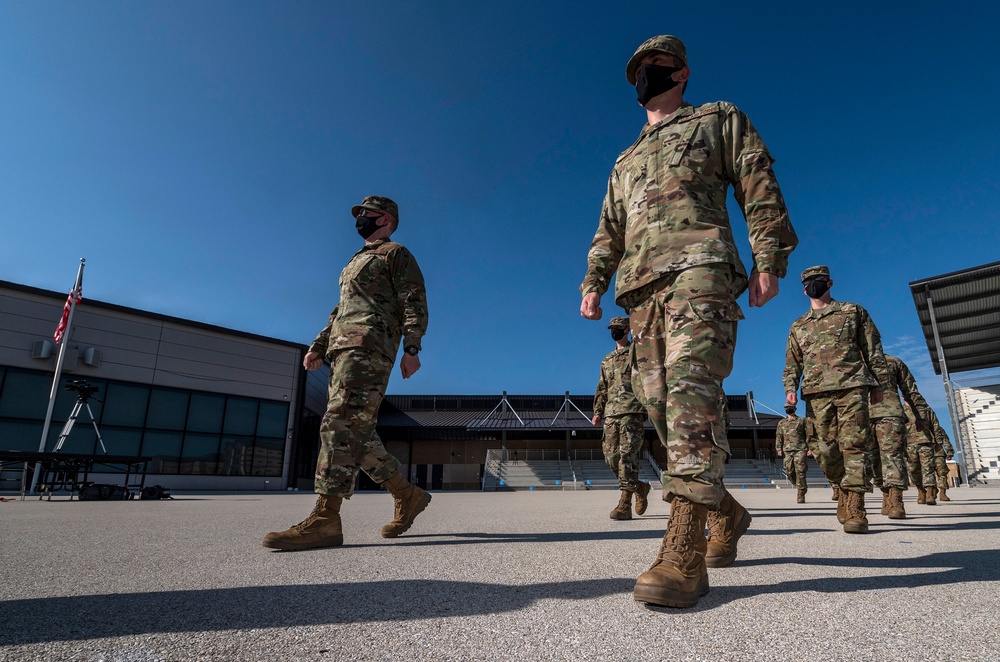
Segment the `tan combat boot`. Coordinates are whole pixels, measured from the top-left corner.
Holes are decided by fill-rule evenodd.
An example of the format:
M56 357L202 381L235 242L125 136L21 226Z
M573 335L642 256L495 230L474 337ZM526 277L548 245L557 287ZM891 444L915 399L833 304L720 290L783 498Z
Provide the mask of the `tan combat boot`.
M925 489L926 494L925 501L926 505L937 505L937 487L929 487Z
M422 489L410 483L396 470L382 485L393 495L395 502L395 515L393 521L381 528L381 535L385 538L392 538L397 537L409 529L417 515L425 509L431 500L431 495Z
M838 488L838 494L837 517L839 523L844 524L847 520L848 516L847 503L847 492Z
M888 515L889 507L889 497L890 487L880 487L883 495L881 510L881 515Z
M921 487L917 487L917 491L918 495L917 502L919 504L926 504L926 492L925 488Z
M315 548L341 546L343 542L342 525L339 513L342 502L342 497L320 495L315 506L307 519L284 531L267 533L263 541L263 546L267 548L290 551L303 550Z
M801 504L805 502L806 489L797 489L797 503Z
M903 492L901 488L889 487L888 508L886 514L889 519L907 519L903 502Z
M732 564L737 556L737 544L739 539L748 529L752 520L750 513L740 504L727 491L721 503L719 511L709 511L707 519L708 532L707 547L705 559L706 566L716 568L725 567Z
M943 487L939 487L939 494L937 500L942 501L951 501L950 497L948 497L946 492L947 488Z
M635 494L635 513L638 515L642 515L646 512L648 505L648 497L651 487L646 481L639 481Z
M610 513L610 518L614 520L632 520L632 491L625 489L620 489L620 499L618 504Z
M844 523L843 528L844 532L849 533L868 533L868 524L867 515L864 502L864 492L847 492L846 502L847 504L847 519Z
M832 501L839 501L840 493L840 488L837 484L832 486L833 492L833 494L831 498Z
M634 590L634 599L639 602L675 608L684 608L694 606L698 599L709 592L709 586L705 558L707 543L704 533L708 512L707 506L693 503L676 495L672 501L668 525L657 558L649 569L638 577Z

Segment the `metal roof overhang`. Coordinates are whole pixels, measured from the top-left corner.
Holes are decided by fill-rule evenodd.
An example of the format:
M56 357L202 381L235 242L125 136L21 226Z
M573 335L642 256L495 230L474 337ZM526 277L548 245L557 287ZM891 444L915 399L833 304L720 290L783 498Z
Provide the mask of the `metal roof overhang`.
M943 373L934 333L935 324L948 373L982 369L1000 366L1000 261L982 266L930 278L914 281L909 284L936 375Z

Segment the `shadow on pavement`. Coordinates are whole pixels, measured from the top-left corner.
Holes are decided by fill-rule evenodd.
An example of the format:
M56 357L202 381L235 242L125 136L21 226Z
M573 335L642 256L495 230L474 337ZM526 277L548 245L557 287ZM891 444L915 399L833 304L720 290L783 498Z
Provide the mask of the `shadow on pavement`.
M878 590L907 589L973 582L995 582L1000 580L1000 566L996 565L997 550L971 550L955 552L942 552L914 558L830 558L784 557L738 561L733 567L766 566L770 567L781 564L795 564L844 568L854 567L867 569L880 568L911 571L905 574L853 577L835 577L795 580L772 584L724 587L711 593L697 605L696 609L708 609L740 599L763 595L801 592L844 593ZM919 572L925 568L929 572Z
M635 578L610 578L606 579L532 584L517 586L442 580L421 580L268 586L26 599L0 602L0 646L164 633L275 628L484 615L520 610L545 599L589 600L612 594L631 593Z

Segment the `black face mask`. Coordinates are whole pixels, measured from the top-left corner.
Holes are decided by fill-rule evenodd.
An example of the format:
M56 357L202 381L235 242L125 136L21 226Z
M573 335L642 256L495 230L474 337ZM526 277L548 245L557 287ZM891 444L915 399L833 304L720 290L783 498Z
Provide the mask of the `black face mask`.
M367 239L381 227L376 224L381 215L372 217L368 217L360 214L356 219L356 227L359 234L362 238Z
M628 331L624 329L611 329L611 336L616 342L622 339L627 335Z
M644 106L653 98L676 87L679 83L671 78L672 74L681 70L682 68L650 64L640 67L636 75L636 89L640 105Z
M820 299L829 289L829 281L820 279L811 279L805 283L804 288L807 295L813 299Z

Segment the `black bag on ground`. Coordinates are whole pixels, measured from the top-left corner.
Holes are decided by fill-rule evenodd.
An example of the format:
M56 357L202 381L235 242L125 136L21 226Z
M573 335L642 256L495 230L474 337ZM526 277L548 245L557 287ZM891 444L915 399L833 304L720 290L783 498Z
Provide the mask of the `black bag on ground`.
M88 483L81 486L78 497L80 501L91 500L116 500L129 499L133 498L132 493L123 486L118 485Z
M168 493L167 488L159 485L152 486L143 488L140 494L140 500L161 499L172 499L172 496Z

